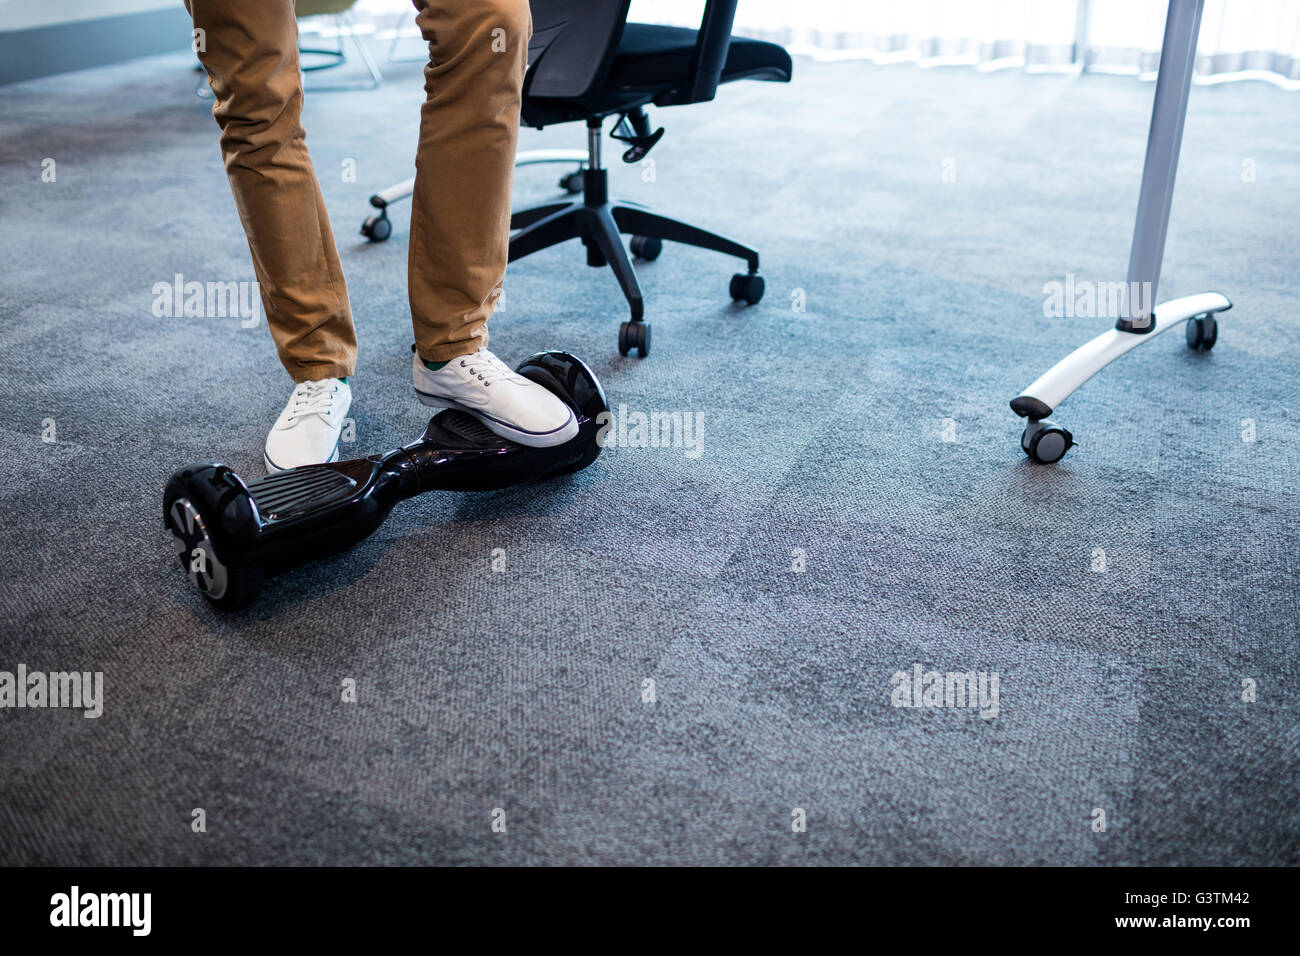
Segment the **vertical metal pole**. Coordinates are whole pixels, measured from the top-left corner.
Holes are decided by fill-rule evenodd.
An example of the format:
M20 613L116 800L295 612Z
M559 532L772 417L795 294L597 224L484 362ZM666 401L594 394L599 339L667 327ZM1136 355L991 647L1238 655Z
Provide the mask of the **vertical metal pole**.
M597 120L590 120L588 124L588 168L594 170L598 170L602 168L601 146L603 129L603 124Z
M1071 62L1080 66L1081 70L1086 70L1087 64L1088 31L1090 19L1090 11L1089 0L1076 0L1074 39Z
M1122 331L1144 333L1154 328L1152 317L1168 225L1177 165L1194 64L1203 0L1170 0L1167 15L1128 271L1124 310L1116 327Z

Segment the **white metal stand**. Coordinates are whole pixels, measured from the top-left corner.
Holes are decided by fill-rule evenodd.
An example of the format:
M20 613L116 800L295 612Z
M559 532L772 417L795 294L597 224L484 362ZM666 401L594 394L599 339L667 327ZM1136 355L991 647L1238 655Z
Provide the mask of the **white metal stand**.
M1157 290L1192 75L1203 0L1170 0L1157 80L1122 311L1116 327L1073 351L1011 401L1012 410L1029 421L1022 436L1022 447L1031 458L1043 464L1058 461L1074 443L1070 432L1047 420L1060 403L1108 364L1157 334L1186 323L1188 346L1198 349L1211 349L1217 338L1216 314L1231 308L1231 302L1221 293L1209 292L1174 299L1150 308Z

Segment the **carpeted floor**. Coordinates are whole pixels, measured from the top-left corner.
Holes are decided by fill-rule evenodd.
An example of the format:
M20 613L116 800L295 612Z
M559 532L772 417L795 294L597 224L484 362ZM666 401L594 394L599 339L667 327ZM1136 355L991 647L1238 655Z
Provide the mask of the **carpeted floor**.
M616 406L703 416L698 458L679 448L616 448L574 479L480 495L429 495L407 504L356 550L274 580L251 610L229 617L209 610L183 580L160 522L162 483L182 463L217 459L257 476L262 439L289 391L266 331L231 319L155 317L155 282L252 280L248 253L189 57L175 55L0 89L0 670L103 671L103 717L53 709L0 711L0 863L726 863L1259 864L1300 862L1300 554L1300 252L1300 97L1256 82L1193 89L1160 298L1217 289L1233 298L1213 353L1193 354L1171 333L1115 365L1064 405L1060 418L1082 443L1056 468L1028 464L1008 399L1109 320L1044 318L1044 282L1123 278L1153 87L1130 78L1037 76L798 61L793 85L736 84L706 106L663 111L653 174L616 164L614 191L754 243L762 252L768 297L753 309L728 302L731 260L675 246L642 268L655 354L620 360L614 344L625 306L610 273L588 269L573 244L512 264L492 345L510 363L541 347L566 347L591 360ZM418 64L392 65L380 91L309 95L304 123L340 242L361 340L351 456L411 441L427 419L410 390L404 206L391 241L369 245L356 234L371 192L411 174L420 85ZM893 673L914 669L998 674L998 713L892 706ZM516 179L519 204L555 196L555 170L529 168ZM580 126L525 133L523 148L581 146Z

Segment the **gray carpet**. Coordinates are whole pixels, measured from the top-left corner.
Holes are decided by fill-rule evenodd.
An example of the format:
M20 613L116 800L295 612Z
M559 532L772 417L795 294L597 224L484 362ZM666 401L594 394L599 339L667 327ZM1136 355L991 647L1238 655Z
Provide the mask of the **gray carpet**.
M512 265L492 344L511 363L539 347L566 347L590 359L616 405L703 414L700 457L678 448L613 448L578 477L487 495L429 495L407 504L355 551L275 579L250 611L223 617L187 588L161 526L160 489L178 465L210 459L259 475L261 440L289 390L266 331L226 319L156 319L150 308L155 281L253 279L210 118L183 55L0 88L0 348L0 634L0 669L104 671L104 716L93 721L66 710L0 710L0 863L1268 864L1300 862L1300 555L1300 331L1295 314L1300 282L1300 97L1255 82L1193 90L1160 298L1214 289L1234 299L1212 354L1189 353L1176 332L1138 350L1068 401L1060 417L1082 443L1056 468L1025 462L1008 398L1108 321L1043 318L1045 281L1123 278L1153 87L1128 78L1043 76L799 61L793 85L736 84L707 106L664 111L653 180L618 164L614 191L730 233L762 250L768 297L751 309L727 301L731 260L675 246L641 270L656 338L650 359L618 358L614 338L625 308L613 279L568 245ZM309 95L304 123L338 236L359 327L355 456L413 439L427 418L410 393L404 208L389 243L369 245L356 234L371 191L411 174L420 85L418 64L392 65L380 91ZM892 674L913 668L998 673L1000 713L892 707ZM519 204L555 196L554 169L525 169L516 179ZM525 133L523 148L579 146L580 127ZM340 702L343 679L357 681L359 702ZM56 159L57 182L41 182L42 158ZM794 807L807 812L807 832L791 832Z

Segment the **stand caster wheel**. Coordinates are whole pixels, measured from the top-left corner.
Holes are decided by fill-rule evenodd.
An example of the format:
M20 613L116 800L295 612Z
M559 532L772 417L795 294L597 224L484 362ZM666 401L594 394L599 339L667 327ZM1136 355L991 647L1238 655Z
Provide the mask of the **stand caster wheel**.
M560 178L558 182L558 186L570 194L576 195L583 192L584 186L583 170L579 169Z
M740 273L733 275L730 284L730 295L733 300L744 301L751 305L758 303L762 298L765 288L765 283L763 277L756 273Z
M360 230L361 234L373 242L384 242L391 234L391 223L385 212L381 212L366 219L363 223Z
M1210 350L1217 340L1217 323L1213 314L1208 313L1202 316L1193 317L1187 321L1185 329L1187 345L1193 350L1206 351Z
M1043 420L1029 423L1023 431L1021 439L1022 448L1031 459L1040 464L1051 464L1059 461L1074 444L1072 434L1067 430L1047 420Z
M633 348L636 348L640 357L645 358L650 353L651 332L649 323L642 321L626 321L620 324L618 348L621 356L627 356Z
M635 235L630 240L630 250L634 256L646 261L652 261L658 258L663 248L663 243L660 238Z

